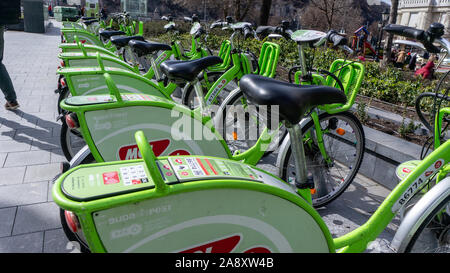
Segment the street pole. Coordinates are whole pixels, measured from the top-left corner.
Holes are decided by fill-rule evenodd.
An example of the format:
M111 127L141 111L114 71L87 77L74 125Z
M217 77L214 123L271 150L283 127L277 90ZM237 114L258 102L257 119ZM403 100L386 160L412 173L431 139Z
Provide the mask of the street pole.
M204 22L206 22L206 0L203 0L204 8Z

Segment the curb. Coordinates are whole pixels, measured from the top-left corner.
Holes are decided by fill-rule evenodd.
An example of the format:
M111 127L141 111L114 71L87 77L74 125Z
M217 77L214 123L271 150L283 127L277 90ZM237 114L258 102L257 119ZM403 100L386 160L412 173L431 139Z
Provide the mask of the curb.
M399 181L395 175L395 171L398 165L406 161L419 159L422 148L422 146L404 140L365 126L363 126L366 139L366 147L363 161L359 170L360 173L366 176L374 181L391 190L397 185Z

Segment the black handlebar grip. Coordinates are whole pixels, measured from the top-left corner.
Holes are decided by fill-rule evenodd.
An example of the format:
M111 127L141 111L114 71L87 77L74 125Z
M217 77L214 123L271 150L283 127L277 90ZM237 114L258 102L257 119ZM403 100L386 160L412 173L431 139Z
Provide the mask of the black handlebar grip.
M195 39L199 38L202 34L206 33L204 29L203 28L199 28L201 29L198 29L194 36Z
M333 44L333 46L338 46L347 45L348 41L349 40L345 37L340 35L334 30L330 30L327 34L327 38L328 42L334 43Z
M250 28L246 26L246 28L245 26L243 30L244 32L244 39L248 39L247 38L252 36L252 32Z
M275 33L277 29L278 28L271 26L258 26L256 30L256 33L264 37L270 35L268 34Z
M414 39L422 43L428 52L433 53L438 53L441 51L437 47L433 45L433 42L435 38L433 34L429 31L426 31L407 26L392 24L390 24L383 28L383 29L388 32L396 35L403 36L405 37Z
M382 29L386 31L393 34L422 41L426 39L425 31L411 27L401 25L393 24L389 24Z

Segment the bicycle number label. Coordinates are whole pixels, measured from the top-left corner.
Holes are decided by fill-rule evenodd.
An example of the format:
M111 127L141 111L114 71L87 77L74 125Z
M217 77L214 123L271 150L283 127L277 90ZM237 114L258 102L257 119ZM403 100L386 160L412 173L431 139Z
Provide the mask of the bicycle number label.
M444 165L444 159L440 159L435 162L427 169L413 182L411 184L403 193L400 197L394 204L391 210L394 214L395 213L399 210L418 192L435 173Z
M221 89L227 84L227 80L225 79L223 79L217 87L213 90L211 94L206 101L207 105L211 105L213 102L215 98Z

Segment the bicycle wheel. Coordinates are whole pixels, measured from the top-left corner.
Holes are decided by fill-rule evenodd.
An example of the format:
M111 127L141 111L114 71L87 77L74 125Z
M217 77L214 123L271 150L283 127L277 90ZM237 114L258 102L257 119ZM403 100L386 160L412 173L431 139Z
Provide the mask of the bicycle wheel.
M436 113L433 107L437 96L437 100L441 100L441 107L450 107L450 97L442 94L436 94L432 92L427 92L420 94L417 98L415 102L415 106L416 112L420 120L427 129L433 134L434 121ZM444 123L447 121L445 119Z
M191 109L195 109L200 105L199 100L193 86L191 84L182 96L182 104L187 106ZM234 79L226 85L221 91L217 97L215 104L220 105L224 99L228 96L231 91L238 87L237 79ZM210 85L212 85L224 74L221 72L208 72L207 77ZM209 90L206 86L204 80L202 80L203 94L206 95Z
M450 253L450 196L447 196L444 200L440 202L434 210L425 218L411 238L410 242L406 246L405 252L409 252L414 253L418 252L422 253L425 252L432 253L439 252Z
M258 106L250 107L242 92L233 91L232 97L227 98L226 106L223 109L221 115L222 119L220 124L219 131L230 149L232 153L236 151L245 151L254 146L263 132L267 125L272 126L268 111L260 112ZM282 125L279 130L272 140L268 147L265 147L265 155L269 154L277 149L279 145L287 134L287 129Z
M82 147L86 145L86 144L81 134L78 130L74 129L70 129L67 125L64 119L62 119L62 123L60 137L60 142L63 153L67 160L70 161L73 157Z
M330 157L331 163L325 162L317 141L314 122L311 119L302 129L307 168L313 175L315 187L315 192L312 196L313 200L313 206L318 207L325 206L343 193L351 183L357 174L363 159L365 144L365 135L361 124L357 118L352 114L348 112L344 112L336 114L322 113L319 117L320 126L323 136L324 147L327 155ZM292 183L295 179L295 163L291 148L289 147L282 162L281 171L281 178L286 181Z
M61 88L60 90L57 104L58 114L62 114L64 110L60 107L60 105L61 101L62 101L70 96L71 94L68 88L69 87L63 87L65 88Z

